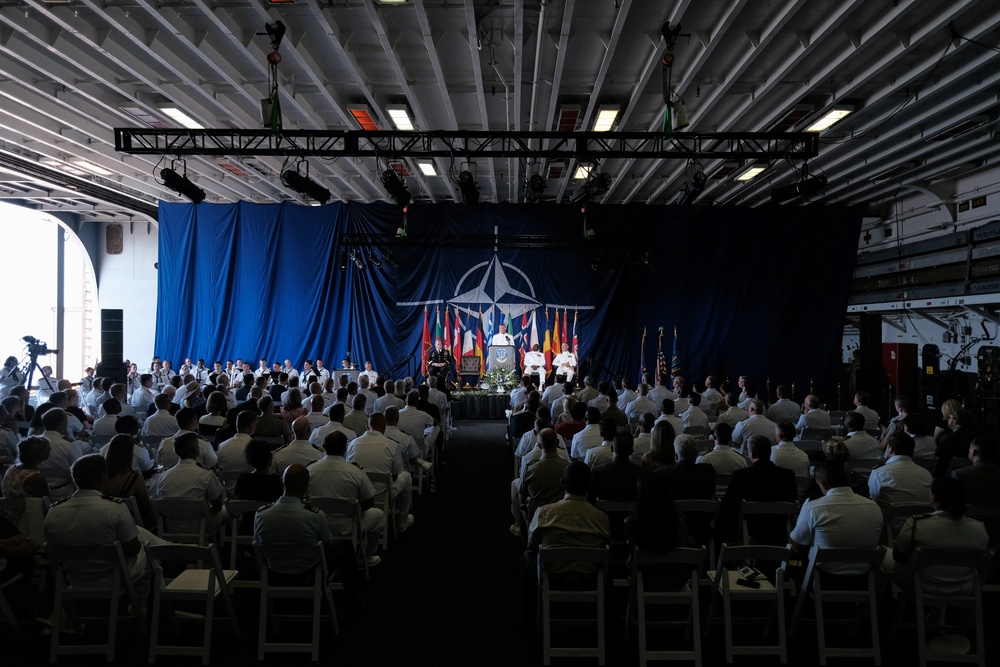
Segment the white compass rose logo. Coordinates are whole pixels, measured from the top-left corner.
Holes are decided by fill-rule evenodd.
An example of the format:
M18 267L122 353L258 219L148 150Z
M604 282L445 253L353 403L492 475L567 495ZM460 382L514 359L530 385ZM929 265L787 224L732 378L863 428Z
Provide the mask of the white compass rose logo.
M511 264L502 262L495 256L489 261L480 263L470 268L458 282L455 296L447 300L450 304L462 306L498 306L503 312L517 313L531 310L541 305L535 294L534 286L523 271Z

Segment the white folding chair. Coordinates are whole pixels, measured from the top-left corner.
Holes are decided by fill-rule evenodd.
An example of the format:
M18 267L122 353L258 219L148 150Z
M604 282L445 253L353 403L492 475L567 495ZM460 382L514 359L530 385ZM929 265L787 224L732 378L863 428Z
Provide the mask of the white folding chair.
M607 548L544 547L538 550L539 613L543 637L543 664L550 665L552 657L597 657L599 666L605 664L604 612L606 588L605 573L607 569L609 553ZM579 625L596 623L597 629L596 647L552 647L552 625ZM593 563L596 567L592 586L582 590L575 586L568 588L559 587L559 575L550 575L549 568L559 563ZM553 616L552 609L553 603L570 603L575 612L583 605L591 604L596 606L596 616L582 619L576 616L570 618Z

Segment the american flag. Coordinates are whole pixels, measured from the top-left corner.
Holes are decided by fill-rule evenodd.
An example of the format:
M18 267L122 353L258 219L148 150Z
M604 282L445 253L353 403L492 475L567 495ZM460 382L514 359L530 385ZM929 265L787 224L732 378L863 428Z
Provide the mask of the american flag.
M662 349L663 327L659 327L658 347L657 360L657 374L659 378L668 374L668 368L665 356Z

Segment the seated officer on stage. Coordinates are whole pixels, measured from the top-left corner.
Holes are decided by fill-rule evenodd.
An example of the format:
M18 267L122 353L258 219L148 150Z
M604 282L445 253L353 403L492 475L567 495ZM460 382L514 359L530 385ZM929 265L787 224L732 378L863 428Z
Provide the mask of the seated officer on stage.
M428 367L430 375L439 378L437 385L446 395L450 401L448 394L448 382L452 361L452 357L451 352L443 347L443 343L440 339L436 339L434 348L428 353Z

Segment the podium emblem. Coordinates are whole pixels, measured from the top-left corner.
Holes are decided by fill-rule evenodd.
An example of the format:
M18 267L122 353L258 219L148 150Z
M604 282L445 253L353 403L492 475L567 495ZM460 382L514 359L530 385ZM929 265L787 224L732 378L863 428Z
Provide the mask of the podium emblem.
M507 362L510 356L509 354L509 350L505 349L501 349L496 351L496 357L498 361L503 362Z

